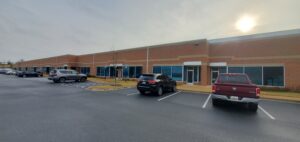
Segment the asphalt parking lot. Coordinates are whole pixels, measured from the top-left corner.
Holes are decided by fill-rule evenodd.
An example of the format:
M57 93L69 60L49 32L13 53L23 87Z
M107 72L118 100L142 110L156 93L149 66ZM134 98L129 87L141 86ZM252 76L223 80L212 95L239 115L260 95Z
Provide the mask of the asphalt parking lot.
M0 141L3 142L52 142L56 141L71 142L85 142L114 141L131 142L135 141L140 142L164 142L168 141L173 142L207 141L218 142L238 142L242 141L249 142L281 142L285 141L292 142L300 142L300 103L263 100L261 101L259 110L255 113L248 111L241 105L237 104L229 104L218 107L213 107L209 95L196 93L182 92L170 93L160 97L156 96L142 96L134 89L126 89L114 91L100 92L87 91L85 87L94 84L90 82L84 83L55 84L43 78L19 78L10 76L0 75Z

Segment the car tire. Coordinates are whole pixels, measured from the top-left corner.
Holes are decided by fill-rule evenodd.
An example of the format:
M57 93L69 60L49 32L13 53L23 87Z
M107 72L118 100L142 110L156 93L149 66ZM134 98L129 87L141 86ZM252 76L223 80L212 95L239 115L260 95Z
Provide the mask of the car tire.
M62 77L62 78L59 79L60 84L61 83L63 83L67 80L66 79Z
M216 99L212 99L212 102L213 106L219 106L220 105L220 101Z
M174 85L171 90L172 92L176 92L177 90L176 85Z
M139 91L141 95L145 95L146 94L145 91Z
M161 87L159 87L157 91L158 96L164 95L163 94L163 88Z
M88 78L82 77L80 80L80 82L85 82L87 79Z
M258 109L258 104L253 103L249 103L248 106L248 108L251 110L249 111L256 112Z

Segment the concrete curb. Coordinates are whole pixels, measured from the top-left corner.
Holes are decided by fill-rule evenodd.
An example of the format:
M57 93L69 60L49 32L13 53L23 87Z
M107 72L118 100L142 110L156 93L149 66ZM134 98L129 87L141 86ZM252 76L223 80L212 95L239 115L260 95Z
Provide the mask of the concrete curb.
M275 100L279 101L283 101L296 103L300 103L300 101L296 100L284 99L273 97L274 98L270 97L265 97L261 96L260 98L266 100L273 100L277 101ZM183 92L198 93L209 95L211 93L206 92L196 91L187 90L177 89Z

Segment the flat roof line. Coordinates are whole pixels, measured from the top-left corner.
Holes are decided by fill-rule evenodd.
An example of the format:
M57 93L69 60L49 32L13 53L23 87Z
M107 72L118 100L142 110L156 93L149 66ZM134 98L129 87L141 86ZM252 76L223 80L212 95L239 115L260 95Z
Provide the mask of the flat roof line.
M228 37L224 38L212 39L208 40L209 43L213 43L226 42L238 41L242 40L255 39L260 39L267 38L278 37L290 35L296 35L300 34L300 29L293 29L291 30L277 31L273 32L261 33L247 35L239 36Z

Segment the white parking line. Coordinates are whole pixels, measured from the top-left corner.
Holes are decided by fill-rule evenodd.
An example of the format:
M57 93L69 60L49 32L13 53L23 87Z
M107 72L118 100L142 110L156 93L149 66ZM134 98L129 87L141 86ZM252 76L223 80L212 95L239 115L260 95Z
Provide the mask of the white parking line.
M127 94L127 96L138 95L140 93L130 93L132 94Z
M258 106L260 110L261 110L269 117L273 120L275 120L275 117L274 117L260 106Z
M156 101L160 101L175 95L179 93L181 93L181 91L179 91L177 92L162 98L161 98Z
M203 109L207 106L209 99L210 101L211 95L211 93L206 100L202 107Z

